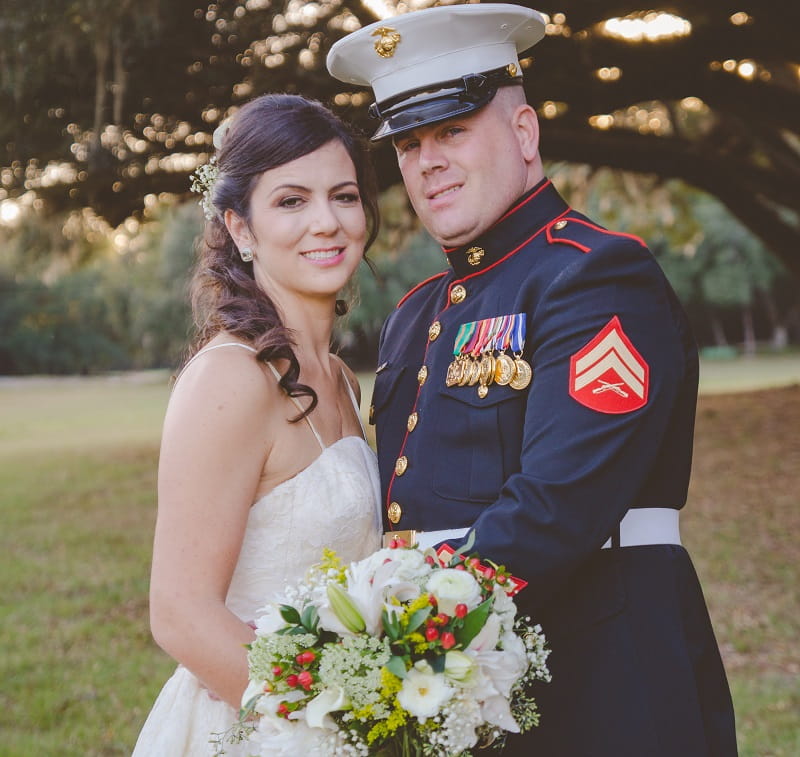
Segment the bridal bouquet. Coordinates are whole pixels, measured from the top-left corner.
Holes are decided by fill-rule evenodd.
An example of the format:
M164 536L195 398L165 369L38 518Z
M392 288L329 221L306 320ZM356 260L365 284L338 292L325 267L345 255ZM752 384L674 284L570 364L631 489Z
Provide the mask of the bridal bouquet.
M447 547L425 553L400 543L346 566L329 550L302 582L288 591L283 604L267 607L257 621L256 638L249 648L249 686L244 694L240 719L232 732L216 736L217 755L224 754L225 743L246 742L250 755L304 754L313 755L425 755L447 757L464 754L477 745L501 744L504 732L522 732L538 724L535 702L525 693L525 684L535 679L548 680L545 641L539 626L531 627L528 619L517 618L513 594L523 585L501 566L482 564L476 556L464 559Z

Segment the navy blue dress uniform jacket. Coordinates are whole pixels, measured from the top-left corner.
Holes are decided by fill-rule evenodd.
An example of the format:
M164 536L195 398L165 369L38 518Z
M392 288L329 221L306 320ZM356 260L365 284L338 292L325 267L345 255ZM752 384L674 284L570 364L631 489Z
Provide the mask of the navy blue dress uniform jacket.
M528 582L517 603L542 625L549 642L552 682L534 685L542 724L525 735L509 737L504 754L629 757L728 757L736 754L733 714L727 682L696 574L683 546L663 545L601 549L629 508L681 508L687 500L698 377L697 352L684 313L653 256L638 238L606 231L570 208L546 179L525 195L483 236L447 253L450 269L412 289L388 319L383 329L371 413L376 429L386 530L475 528L475 550ZM445 386L460 324L523 313L526 326L523 356L533 368L533 380L525 390L491 384L482 398L474 386ZM624 341L628 382L597 382L578 391L580 357L609 334ZM604 405L605 383L618 388Z

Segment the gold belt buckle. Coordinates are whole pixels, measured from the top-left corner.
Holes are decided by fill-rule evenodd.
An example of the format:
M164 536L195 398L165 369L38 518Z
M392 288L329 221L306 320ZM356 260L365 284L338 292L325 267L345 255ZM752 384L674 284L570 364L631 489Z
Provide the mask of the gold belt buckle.
M383 548L389 548L393 540L401 539L405 541L407 546L413 546L417 540L417 531L413 529L409 529L405 530L401 530L384 532L383 537Z

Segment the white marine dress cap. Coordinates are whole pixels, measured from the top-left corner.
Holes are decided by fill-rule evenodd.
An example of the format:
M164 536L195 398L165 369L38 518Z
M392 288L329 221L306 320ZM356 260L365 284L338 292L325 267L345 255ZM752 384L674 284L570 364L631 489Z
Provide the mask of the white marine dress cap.
M327 67L332 76L349 84L372 87L376 101L371 108L371 114L380 120L380 126L371 139L377 140L478 109L490 101L500 86L521 82L520 54L539 42L545 35L545 18L535 10L511 4L488 3L436 7L399 15L374 23L348 35L335 43L327 56Z

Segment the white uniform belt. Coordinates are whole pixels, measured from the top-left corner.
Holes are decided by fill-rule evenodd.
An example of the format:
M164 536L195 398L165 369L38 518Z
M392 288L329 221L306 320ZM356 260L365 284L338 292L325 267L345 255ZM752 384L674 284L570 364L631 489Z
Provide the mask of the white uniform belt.
M424 531L406 530L388 532L384 533L383 543L385 547L389 546L393 540L401 539L405 541L408 546L416 544L421 549L426 549L444 541L461 538L468 533L469 528L457 528L423 532Z
M681 545L679 529L679 511L672 508L640 508L629 510L620 523L620 532L619 547L625 547L664 544ZM612 539L610 538L602 545L603 549L612 547Z
M665 544L681 545L679 526L679 511L672 508L640 508L629 510L620 523L620 534L619 547ZM411 530L388 532L384 534L384 545L388 546L393 539L404 539L409 546L416 543L420 549L426 549L444 541L459 539L468 534L469 528L457 528L423 532ZM610 538L602 545L603 549L612 547L612 539Z

